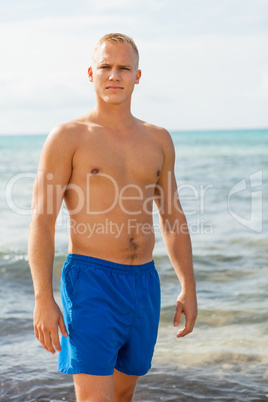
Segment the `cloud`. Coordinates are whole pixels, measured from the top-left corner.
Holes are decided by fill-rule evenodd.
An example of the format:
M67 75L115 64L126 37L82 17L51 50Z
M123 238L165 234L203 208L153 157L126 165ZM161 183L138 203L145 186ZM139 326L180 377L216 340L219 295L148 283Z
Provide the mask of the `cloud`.
M150 118L157 118L158 124L180 129L217 128L266 126L268 122L267 115L263 112L268 105L265 75L268 65L268 58L263 55L264 46L268 39L268 35L258 35L239 36L206 35L171 41L167 43L160 41L154 42L152 47L149 43L142 45L145 49L143 56L145 63L142 79L146 81L144 93L140 89L139 102L146 101L150 102L151 109ZM171 98L166 107L166 95ZM156 51L161 55L160 60L156 55ZM157 75L153 72L157 66ZM164 94L162 103L160 94Z
M64 9L62 0L53 4L49 1L25 1L25 14L18 1L13 0L4 5L1 15L2 20L6 16L5 22L0 25L0 50L1 54L0 75L0 105L5 114L0 123L0 132L15 131L14 115L18 113L21 119L20 126L24 132L29 129L38 131L38 125L42 119L41 131L49 129L54 121L72 118L80 111L87 111L94 101L94 91L88 80L87 69L91 61L91 53L99 37L108 32L124 32L135 38L141 54L142 79L134 94L133 109L137 116L169 128L213 128L268 125L267 108L267 85L268 55L267 48L268 30L265 26L267 3L261 0L250 1L226 0L219 2L208 0L149 1L143 4L141 0L125 2L118 0L111 2L83 1L69 2Z

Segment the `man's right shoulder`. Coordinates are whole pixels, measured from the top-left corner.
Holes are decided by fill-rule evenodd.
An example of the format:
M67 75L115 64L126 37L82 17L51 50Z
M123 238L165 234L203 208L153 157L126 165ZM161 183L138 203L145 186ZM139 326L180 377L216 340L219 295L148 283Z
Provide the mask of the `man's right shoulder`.
M82 124L74 120L68 122L59 124L53 127L49 134L49 137L54 137L58 139L66 140L70 136L69 140L70 139L76 135L84 129L82 128L84 128Z
M63 156L68 159L72 157L76 150L78 141L77 140L75 133L77 133L77 124L74 122L69 122L65 123L59 124L53 127L49 133L46 139L43 147L42 154L50 158L54 156L60 160Z
M83 122L78 120L73 120L63 123L59 124L53 127L49 133L46 140L46 144L52 144L56 147L62 147L66 148L66 146L69 148L75 147L82 143L82 138L84 134L89 132L89 125L87 125Z

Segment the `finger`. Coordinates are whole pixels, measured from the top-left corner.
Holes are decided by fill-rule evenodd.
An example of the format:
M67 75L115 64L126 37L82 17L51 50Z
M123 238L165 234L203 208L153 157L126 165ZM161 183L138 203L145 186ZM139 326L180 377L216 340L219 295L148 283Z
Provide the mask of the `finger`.
M60 342L59 337L58 330L52 330L51 333L52 342L58 352L62 351L61 350Z
M43 347L46 351L49 351L46 345L45 341L45 337L44 337L42 332L39 332L40 336L39 334L39 341Z
M192 332L193 330L194 325L195 321L194 319L190 319L186 317L185 327L179 331L178 331L177 335L178 339L179 337L183 337Z
M36 337L45 349L47 350L44 342L44 338L43 333L41 329L36 328L35 331Z
M51 336L50 335L49 331L43 331L44 337L44 343L46 350L52 353L53 354L55 354L55 350L52 344Z
M182 315L183 308L181 304L182 303L177 303L176 307L176 311L175 313L173 322L174 326L178 326L180 322L181 318L181 313Z
M35 336L39 341L39 332L37 328L38 327L34 327L34 332Z
M178 332L176 336L178 338L183 337L187 335L185 327L179 331Z
M59 324L60 332L61 332L63 336L68 337L68 333L66 329L66 327L64 323L63 316L61 315L59 320Z

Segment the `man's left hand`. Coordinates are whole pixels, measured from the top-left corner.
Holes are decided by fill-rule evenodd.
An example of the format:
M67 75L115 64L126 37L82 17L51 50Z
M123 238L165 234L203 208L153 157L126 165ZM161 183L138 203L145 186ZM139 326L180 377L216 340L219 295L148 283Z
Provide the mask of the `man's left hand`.
M176 336L179 338L183 337L192 332L194 327L197 316L197 303L196 294L195 290L187 291L182 291L177 299L176 306L176 311L174 317L174 326L178 326L180 322L181 318L181 314L185 314L185 324L184 328L179 330Z

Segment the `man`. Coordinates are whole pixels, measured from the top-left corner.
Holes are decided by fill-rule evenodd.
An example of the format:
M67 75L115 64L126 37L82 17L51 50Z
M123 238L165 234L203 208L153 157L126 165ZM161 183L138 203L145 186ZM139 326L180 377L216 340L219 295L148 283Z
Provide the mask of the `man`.
M43 149L33 195L33 212L29 235L29 258L34 286L36 302L34 314L35 335L46 350L52 352L59 351L59 371L73 374L77 401L132 401L138 377L149 370L157 335L160 309L160 293L159 280L152 258L155 239L153 230L152 205L154 199L159 212L163 238L170 259L178 276L182 289L176 303L174 325L178 326L182 312L186 316L185 327L178 332L177 337L185 336L192 331L197 313L195 283L192 262L191 244L186 221L177 194L174 173L175 156L173 143L167 131L135 118L131 113L131 97L135 84L139 83L141 72L138 66L138 50L132 39L122 34L108 34L103 37L96 46L88 73L96 93L96 107L87 114L70 122L58 126L49 134ZM70 214L70 231L69 254L63 268L61 290L65 319L53 298L52 276L55 224L63 198ZM63 335L60 347L58 327Z

